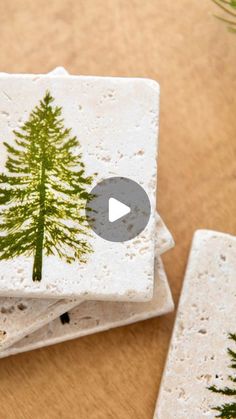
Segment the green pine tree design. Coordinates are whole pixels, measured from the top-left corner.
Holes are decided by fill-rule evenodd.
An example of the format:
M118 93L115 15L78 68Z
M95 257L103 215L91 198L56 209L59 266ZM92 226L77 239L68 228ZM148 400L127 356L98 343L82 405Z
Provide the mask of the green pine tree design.
M212 392L228 396L234 397L234 401L230 403L226 403L220 406L214 407L213 409L219 412L219 413L220 414L215 417L221 418L228 419L236 418L236 386L233 388L227 386L221 389L214 385L207 388ZM231 359L231 363L230 368L236 370L236 352L229 348L228 349L228 355L229 355ZM236 375L234 374L233 376L231 375L228 377L231 382L235 384L236 384ZM233 340L235 344L236 342L236 334L229 334L229 339Z
M44 97L31 113L27 122L18 130L14 130L14 146L4 142L8 155L5 166L6 171L0 174L0 260L10 259L20 255L33 256L33 262L32 277L33 281L41 281L42 275L43 255L55 255L69 263L75 261L86 262L86 255L93 251L86 239L89 234L89 229L84 212L85 202L91 198L86 188L93 182L93 176L86 176L81 153L78 153L79 143L76 137L71 135L71 129L64 128L61 107L53 106L54 99L48 90Z

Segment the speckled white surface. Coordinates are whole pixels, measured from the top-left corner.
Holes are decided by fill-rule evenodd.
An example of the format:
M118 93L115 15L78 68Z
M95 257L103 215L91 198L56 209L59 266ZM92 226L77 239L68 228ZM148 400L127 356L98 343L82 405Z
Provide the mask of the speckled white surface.
M156 227L155 248L156 256L158 256L167 251L171 248L174 247L175 243L173 238L170 232L163 221L159 214L156 211Z
M69 312L70 319L70 323L62 325L61 321L57 319L18 342L6 350L0 353L0 358L58 343L63 341L77 338L94 333L106 330L123 325L125 325L167 313L172 311L174 306L168 283L161 260L157 258L155 269L155 280L154 295L151 301L143 303L101 302L89 301L84 302Z
M8 297L0 297L0 351L12 345L17 341L21 339L26 335L31 333L67 311L68 311L76 306L81 302L77 299L70 300L38 299L32 299ZM156 243L156 255L160 255L173 247L173 240L171 235L160 216L157 214Z
M0 342L0 349L2 350L8 347L24 337L26 335L31 333L49 322L64 312L69 310L76 305L78 305L78 300L74 301L62 300L55 301L43 299L27 299L2 297L0 300L0 333L1 337ZM171 248L174 244L173 238L158 213L156 213L156 237L155 242L156 256L160 255ZM55 74L68 75L67 71L62 67L54 69L50 74Z
M175 325L154 418L159 419L193 419L214 418L217 413L210 408L230 401L228 397L210 392L207 387L214 384L220 388L230 384L227 378L233 372L229 368L230 361L226 349L231 345L227 337L228 333L235 333L236 293L236 237L212 231L198 230L195 234L189 259ZM232 342L232 349L236 349Z
M8 347L26 335L41 327L62 314L63 313L79 304L79 299L64 300L44 299L32 299L8 297L0 297L0 351Z
M63 107L65 126L72 128L72 133L76 135L80 141L87 175L97 172L96 182L109 176L122 176L129 177L143 186L148 194L151 202L152 214L146 228L139 236L139 240L134 239L124 243L115 243L104 241L93 233L90 242L94 251L88 258L87 264L82 266L76 262L70 266L54 256L44 256L42 282L32 282L31 276L33 259L29 257L20 256L8 261L0 261L0 294L5 296L53 298L76 297L86 299L104 299L126 301L144 301L151 298L153 289L154 244L156 193L156 163L159 99L159 86L156 82L145 79L110 78L79 76L13 75L1 74L0 79L0 136L11 145L13 138L13 130L27 120L29 113L49 89L55 99L55 104ZM0 148L0 172L4 171L4 166L6 159L6 149Z

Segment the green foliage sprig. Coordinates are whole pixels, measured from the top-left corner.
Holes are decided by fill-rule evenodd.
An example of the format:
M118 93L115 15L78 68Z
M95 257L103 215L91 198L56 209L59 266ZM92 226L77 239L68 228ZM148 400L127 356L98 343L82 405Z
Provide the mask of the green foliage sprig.
M217 406L212 409L215 410L219 412L219 415L216 416L217 418L230 419L236 418L236 399L235 400L234 402L222 404L221 406ZM214 385L207 388L212 392L227 396L234 397L236 398L236 390L236 386L235 384L234 388L227 386L223 388L219 388ZM231 363L229 367L233 369L234 370L236 370L236 352L228 347L227 351L231 361ZM232 383L236 384L236 378L236 374L232 375L227 376L231 382ZM235 344L236 342L236 334L229 334L229 339L231 339Z
M224 16L215 15L216 18L228 24L228 29L233 32L236 32L236 0L211 0L224 12Z

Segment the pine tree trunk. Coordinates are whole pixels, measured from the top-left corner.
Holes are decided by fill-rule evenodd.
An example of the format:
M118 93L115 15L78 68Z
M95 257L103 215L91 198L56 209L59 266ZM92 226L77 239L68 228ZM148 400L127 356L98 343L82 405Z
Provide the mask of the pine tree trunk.
M39 187L39 213L36 237L35 250L34 263L33 267L32 280L35 281L41 281L42 277L43 250L44 238L45 216L45 207L46 185L45 160L45 147L43 143L42 147L41 162L41 173Z
M43 253L43 249L44 229L44 221L41 221L45 218L43 217L39 217L38 230L38 235L36 245L35 255L34 259L33 272L32 277L33 281L41 281L42 277L42 271Z

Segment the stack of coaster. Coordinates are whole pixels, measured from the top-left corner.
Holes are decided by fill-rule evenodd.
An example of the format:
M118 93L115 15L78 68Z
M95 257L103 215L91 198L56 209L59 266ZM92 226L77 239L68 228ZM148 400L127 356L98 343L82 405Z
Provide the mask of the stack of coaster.
M166 313L173 309L173 303L160 255L174 245L172 237L156 210L156 161L159 101L159 86L151 80L71 76L61 67L46 76L0 74L0 127L1 143L0 168L0 357L29 350ZM133 180L143 187L148 196L150 204L150 217L145 228L135 237L125 241L104 240L89 227L85 214L85 207L91 196L90 191L98 183L109 177L121 177Z
M227 418L235 418L236 410L235 398L236 338L235 316L236 306L236 237L228 234L205 230L199 230L195 234L189 259L169 353L163 377L155 414L155 419L176 419L189 418L193 419L218 417Z

